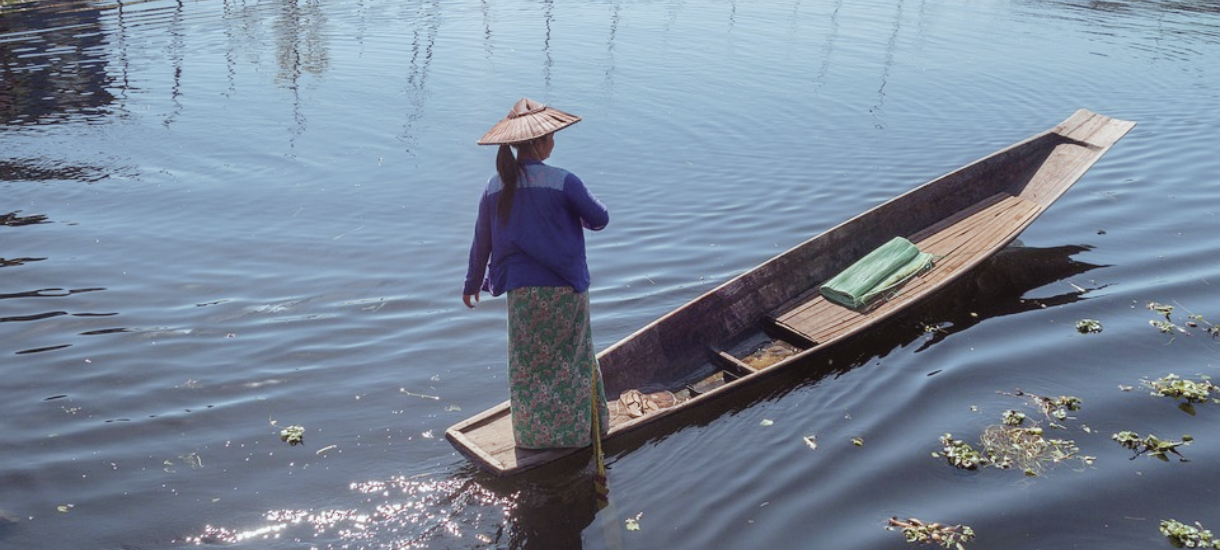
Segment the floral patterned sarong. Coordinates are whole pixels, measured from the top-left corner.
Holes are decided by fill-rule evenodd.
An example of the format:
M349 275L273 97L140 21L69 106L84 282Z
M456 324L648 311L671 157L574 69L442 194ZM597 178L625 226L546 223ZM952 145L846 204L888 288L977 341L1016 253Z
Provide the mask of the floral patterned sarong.
M532 449L587 446L591 443L592 429L591 385L596 357L590 326L588 293L576 293L569 287L526 287L508 291L509 377L513 429L517 447ZM596 370L602 432L607 431L609 415L600 370Z

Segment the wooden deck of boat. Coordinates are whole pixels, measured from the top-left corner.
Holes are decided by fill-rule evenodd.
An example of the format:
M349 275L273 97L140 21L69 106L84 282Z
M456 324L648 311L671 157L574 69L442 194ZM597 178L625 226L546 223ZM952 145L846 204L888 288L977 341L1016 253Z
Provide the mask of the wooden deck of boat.
M798 300L798 304L774 318L774 323L783 332L793 334L813 345L831 341L862 329L878 317L899 309L974 266L1011 241L1043 209L1039 204L1005 193L998 193L978 203L971 208L907 238L922 250L939 256L934 268L910 281L898 290L898 294L864 311L857 311L829 301L813 289Z
M532 453L526 450L520 450L515 447L508 405L506 401L449 429L446 435L456 443L461 443L456 447L464 453L478 455L469 457L503 471L511 471L519 468L526 469L530 466L530 455L538 455L535 460L543 458L541 453Z

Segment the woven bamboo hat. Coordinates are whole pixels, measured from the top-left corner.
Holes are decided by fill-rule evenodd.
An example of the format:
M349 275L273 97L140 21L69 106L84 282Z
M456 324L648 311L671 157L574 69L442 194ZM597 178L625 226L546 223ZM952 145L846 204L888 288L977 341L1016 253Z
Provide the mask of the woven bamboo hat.
M493 145L521 143L547 135L580 121L581 117L564 112L523 97L513 107L506 118L497 123L478 141L478 145Z

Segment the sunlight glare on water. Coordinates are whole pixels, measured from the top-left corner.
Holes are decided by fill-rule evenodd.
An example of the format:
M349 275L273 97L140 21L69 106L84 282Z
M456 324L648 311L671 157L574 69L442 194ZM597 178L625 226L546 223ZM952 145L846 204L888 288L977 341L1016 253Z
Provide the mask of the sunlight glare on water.
M473 482L454 479L439 481L420 481L398 477L385 481L370 481L350 484L351 493L362 496L365 509L273 510L266 513L260 526L239 530L215 526L204 526L202 533L182 539L185 544L235 544L244 542L278 540L309 543L312 548L331 548L378 547L377 541L393 534L393 548L429 548L437 544L452 545L467 537L472 545L504 542L505 531L514 508L513 499L498 496Z

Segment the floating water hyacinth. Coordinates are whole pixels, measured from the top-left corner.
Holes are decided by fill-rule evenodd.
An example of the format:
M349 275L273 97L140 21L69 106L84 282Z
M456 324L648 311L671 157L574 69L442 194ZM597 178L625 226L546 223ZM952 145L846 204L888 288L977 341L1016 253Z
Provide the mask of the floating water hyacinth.
M1093 465L1095 457L1080 454L1080 450L1071 439L1045 438L1044 429L1038 423L1030 420L1024 413L1010 409L1002 413L1002 423L986 427L980 439L981 450L977 450L969 444L946 433L939 439L944 450L932 453L933 457L946 459L951 465L963 469L974 470L981 466L991 466L1002 469L1019 469L1029 476L1038 476L1048 467L1071 459L1079 460L1086 465ZM1066 419L1068 410L1078 410L1081 402L1078 398L1067 396L1047 398L1019 391L1014 395L1029 399L1035 406L1039 407L1048 418ZM1051 421L1050 427L1062 429L1066 427Z
M1168 320L1174 309L1174 307L1156 302L1148 302L1146 306L1148 310L1156 311L1162 315Z
M1169 538L1171 545L1177 548L1220 548L1220 541L1213 540L1213 534L1197 521L1193 527L1172 519L1161 521L1159 530L1164 535Z
M1112 439L1119 443L1123 447L1135 451L1133 458L1143 454L1148 454L1164 461L1168 461L1168 452L1178 456L1181 462L1188 462L1186 458L1177 451L1178 447L1189 445L1194 440L1190 435L1183 435L1181 441L1173 441L1161 440L1151 433L1146 437L1141 438L1139 434L1131 431L1122 431L1112 435Z
M1172 373L1164 377L1154 380L1141 380L1143 384L1152 390L1151 395L1181 399L1188 403L1204 403L1209 401L1211 392L1220 390L1217 386L1208 380L1196 381L1182 378Z
M1170 320L1175 307L1149 301L1146 308L1162 315L1165 320L1155 319L1149 320L1149 324L1165 334L1171 334L1178 332L1185 334L1192 334L1186 329ZM1220 337L1220 326L1207 321L1201 314L1188 314L1185 326L1191 329L1198 329L1213 337Z
M1052 398L1042 396L1030 393L1018 389L1012 394L1006 394L1018 397L1023 397L1029 399L1033 404L1039 408L1048 419L1052 418L1061 421L1071 418L1068 413L1078 411L1082 404L1082 400L1074 396L1069 396L1065 395Z
M975 536L972 527L961 525L946 525L935 522L925 523L916 518L909 518L903 521L896 517L890 517L886 530L900 529L908 543L933 544L946 549L959 550L964 550L964 544L970 541Z
M1077 331L1083 334L1094 334L1102 332L1103 328L1099 320L1091 319L1082 319L1077 322L1076 327Z
M299 444L303 444L303 437L305 429L302 426L295 425L289 426L281 430L280 435L281 440L288 443L293 446Z
M939 438L943 448L943 452L932 452L934 458L944 458L952 465L962 469L973 470L986 463L986 460L973 447L961 440L953 439L952 434L946 433Z

